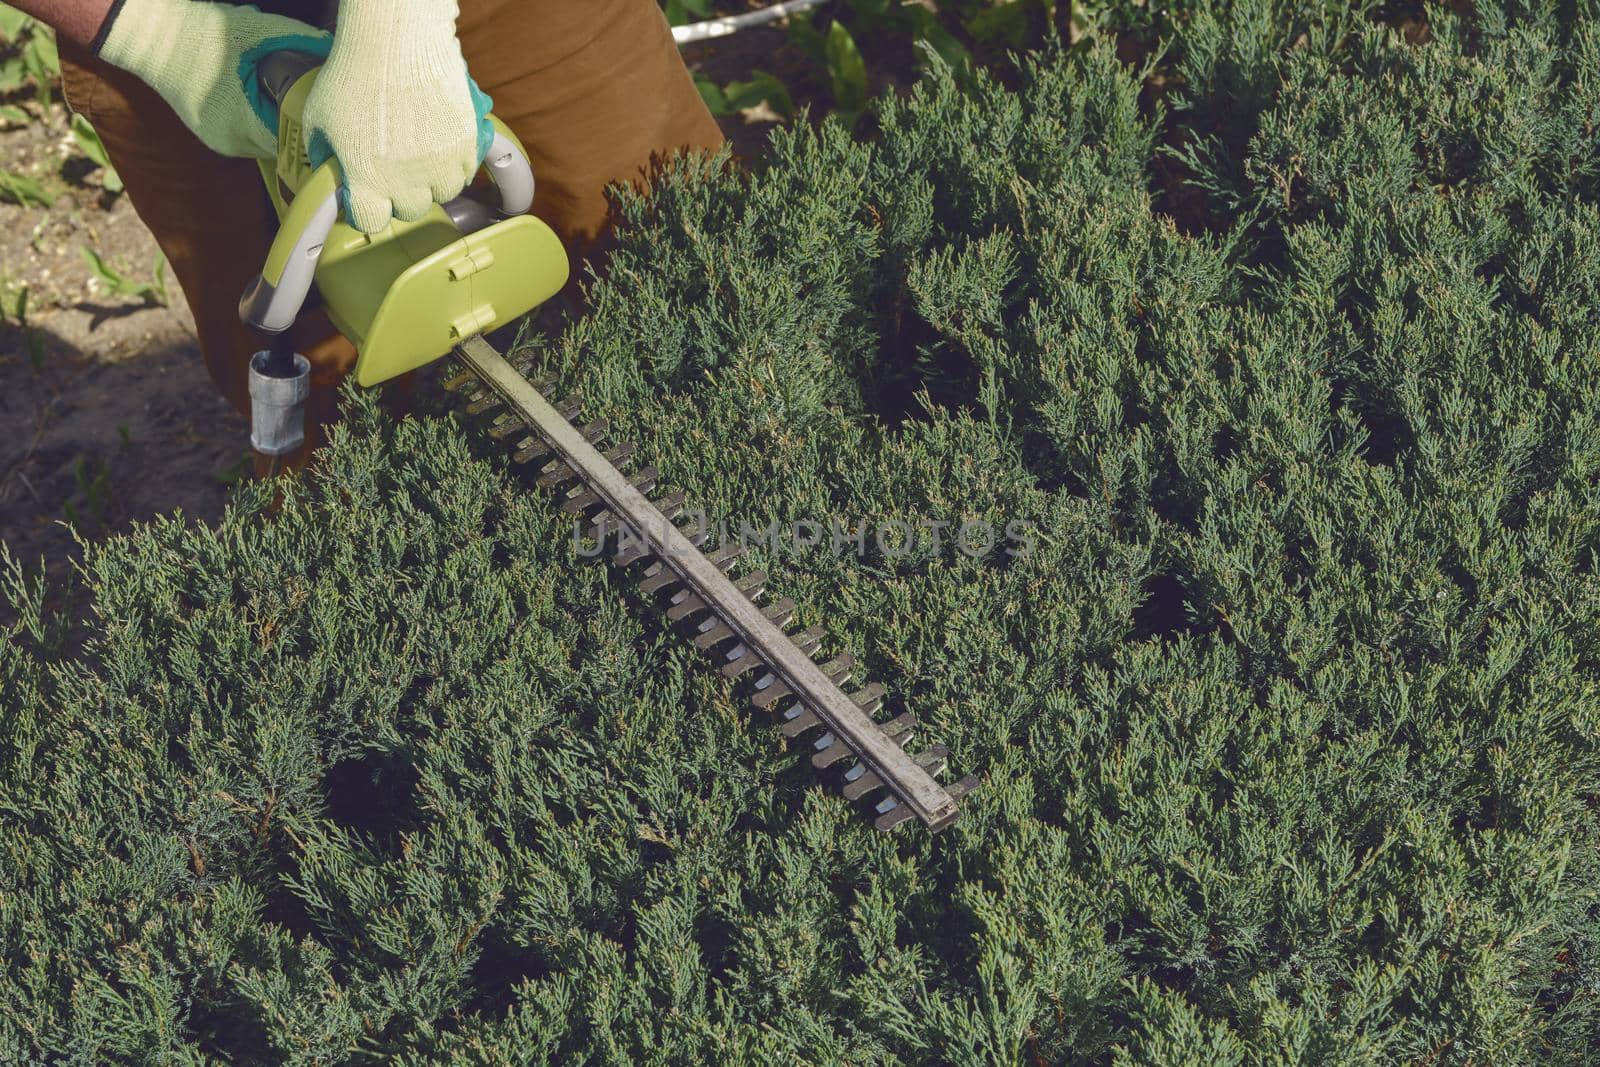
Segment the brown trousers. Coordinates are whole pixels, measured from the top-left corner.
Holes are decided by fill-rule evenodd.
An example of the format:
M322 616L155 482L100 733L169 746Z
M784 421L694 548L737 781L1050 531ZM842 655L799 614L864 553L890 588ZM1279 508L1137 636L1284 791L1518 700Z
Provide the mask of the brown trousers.
M724 138L691 82L656 0L461 0L457 31L471 73L528 150L537 178L534 213L550 224L576 254L586 250L607 226L606 186L612 182L641 182L653 160L683 149L716 149ZM248 359L261 343L238 320L238 297L263 264L277 225L253 161L220 157L206 149L152 90L127 73L62 42L63 91L69 106L88 120L99 134L137 212L153 233L190 303L207 369L217 387L241 413L249 414ZM312 395L307 405L307 452L323 439L323 427L337 415L337 385L354 364L355 351L320 311L307 311L292 333L298 350L312 362ZM287 462L299 466L305 453ZM266 0L264 10L282 7Z

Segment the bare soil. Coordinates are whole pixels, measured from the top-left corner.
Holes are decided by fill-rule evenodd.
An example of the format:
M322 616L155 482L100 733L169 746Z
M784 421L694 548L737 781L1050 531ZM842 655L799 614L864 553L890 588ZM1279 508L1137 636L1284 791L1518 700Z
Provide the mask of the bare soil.
M192 320L176 281L166 279L167 303L113 293L84 260L81 249L90 247L121 275L143 283L155 280L158 248L125 196L107 194L101 187L102 174L74 148L67 110L58 102L42 113L30 102L36 121L0 131L0 168L36 179L54 199L49 207L0 203L0 299L8 311L0 330L0 539L26 564L59 579L78 555L74 532L91 539L176 509L207 521L220 517L228 483L244 471L239 462L247 447L247 424L209 385L195 340ZM27 288L26 318L18 324L14 300Z

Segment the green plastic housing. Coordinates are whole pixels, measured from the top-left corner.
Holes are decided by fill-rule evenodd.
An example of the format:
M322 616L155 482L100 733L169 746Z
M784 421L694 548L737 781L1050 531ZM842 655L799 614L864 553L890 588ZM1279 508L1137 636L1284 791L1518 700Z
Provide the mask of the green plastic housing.
M511 216L464 236L438 204L412 223L393 219L386 230L370 236L336 220L318 258L313 279L332 322L358 349L355 378L362 387L375 385L443 357L463 339L508 324L556 294L566 283L570 270L565 249L549 226L532 215ZM299 79L280 104L279 157L259 164L281 225L262 275L274 285L281 279L288 256L319 206L339 188L340 176L335 160L313 170L302 147L300 115L317 72L313 71ZM521 144L504 124L490 115L496 128L521 150Z

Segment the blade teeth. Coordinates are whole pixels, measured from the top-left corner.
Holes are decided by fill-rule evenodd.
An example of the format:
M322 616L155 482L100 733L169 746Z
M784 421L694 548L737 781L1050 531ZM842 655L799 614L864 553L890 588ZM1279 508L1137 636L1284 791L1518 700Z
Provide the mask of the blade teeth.
M569 497L561 503L560 509L563 513L572 514L579 514L600 503L602 498L593 490L585 489L575 495Z
M811 766L822 771L849 757L857 754L835 734L827 733L818 738L813 746L816 750L811 757ZM917 726L917 717L909 712L903 712L882 725L883 733L903 750Z
M917 720L913 713L905 712L880 725L881 731L892 741L903 749L912 739ZM833 744L813 755L813 767L824 769L855 753L841 741L836 738ZM864 772L864 765L858 762L844 775L844 781L848 783Z
M685 494L681 491L674 491L653 502L658 510L669 521L677 517L682 512L685 498Z
M649 546L642 541L635 538L631 540L613 556L613 565L622 568L628 567L639 560L652 555L652 551ZM652 592L655 590L644 590L640 591Z
M913 818L913 813L907 806L892 798L888 798L875 809L878 813L873 822L874 829L886 832Z
M814 727L822 724L822 720L814 712L800 704L797 703L779 714L779 730L785 738L793 739Z
M721 670L725 677L736 679L749 672L764 666L763 660L741 644L730 650L728 661L722 666Z
M652 595L680 581L677 573L664 566L661 571L641 581L638 585L639 592L646 595Z
M753 706L763 710L792 692L788 685L777 681L775 676L769 675L774 680L763 688L758 680L758 691L752 698ZM849 674L854 664L854 658L847 654L843 654L822 667L823 672L836 684L842 684Z
M542 440L537 440L513 456L513 462L523 465L544 456L554 455L548 443ZM609 425L606 419L600 418L578 428L580 434L587 442L594 443L605 433Z
M633 441L623 441L604 453L606 459L615 466L619 466L634 454L636 447Z
M902 748L911 740L917 720L913 712L904 712L881 725L881 731Z
M550 453L549 446L541 440L534 439L518 448L512 457L512 462L520 465L526 464Z
M762 658L740 643L727 650L721 670L728 678L737 678L750 671L766 666ZM813 655L819 645L825 632L821 625L817 624L798 634L791 635L791 640L804 654Z
M488 395L480 395L469 403L465 409L468 416L476 416L504 405L504 400L496 393L485 391Z
M812 759L812 766L819 771L828 769L836 763L854 754L847 744L830 731L817 739L814 745L815 750Z
M776 625L782 627L790 620L794 613L795 605L792 599L785 597L763 609L761 613Z
M723 622L718 619L714 625L694 638L694 646L703 651L713 648L718 644L734 636L734 631Z
M779 713L780 724L779 729L784 736L792 739L823 722L821 718L813 711L798 702ZM856 693L850 695L852 700L869 714L881 705L885 687L878 683L873 684Z
M475 373L469 369L452 369L446 372L448 376L441 382L442 388L451 393L458 392L469 383L477 381Z
M607 542L621 531L623 524L608 510L602 510L591 517L591 523L585 532L588 536L601 543Z
M846 781L840 793L848 800L855 801L884 786L882 779L874 772L865 769L863 764L857 763L846 776ZM935 745L912 758L931 774L937 774L943 767L949 751L944 745ZM880 817L880 829L890 829L905 819L899 818L886 820L881 818L898 809L904 808L896 798L891 795L883 798L876 803L875 808Z
M515 434L528 431L527 423L513 412L506 412L501 414L489 428L488 433L491 438L497 440L502 440Z
M647 494L655 488L659 476L657 470L653 467L647 466L628 479L630 484L643 493Z
M565 462L560 462L553 470L538 477L534 483L540 488L553 489L579 478L578 472Z
M743 551L744 546L738 542L734 541L721 546L708 555L709 560L720 569L726 571Z
M561 511L570 514L579 514L603 502L601 495L593 489L585 489L572 493L561 505ZM630 478L630 483L645 493L654 486L656 478L655 468L646 468Z
M735 584L746 596L752 600L764 590L768 576L765 571L757 569L751 572Z
M875 772L865 769L864 765L858 763L852 770L860 769L860 773L853 778L848 778L841 790L842 795L848 800L854 801L881 787L884 783Z
M958 799L976 790L980 786L980 781L977 776L969 774L947 788L947 793L954 799Z
M932 745L927 749L913 756L914 761L932 776L937 776L946 768L949 752L948 747L941 743Z
M808 655L813 655L815 650L820 644L825 632L821 624L816 624L792 638L795 645Z
M699 597L683 589L674 604L670 607L666 613L668 620L674 622L680 621L707 608L707 604Z
M874 681L858 692L850 694L852 700L865 712L870 715L878 710L881 706L887 689L880 683Z

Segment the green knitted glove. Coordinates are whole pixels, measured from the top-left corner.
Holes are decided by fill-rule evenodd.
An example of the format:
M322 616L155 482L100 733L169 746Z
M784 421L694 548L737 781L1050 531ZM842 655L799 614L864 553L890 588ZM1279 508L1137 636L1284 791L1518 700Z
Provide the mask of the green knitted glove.
M369 234L386 228L392 215L407 222L457 195L472 178L492 139L492 129L484 118L489 102L470 80L455 30L457 0L341 0L333 46L301 113L308 156L314 167L331 155L336 158L343 175L341 196L350 225Z
M329 35L296 20L259 11L256 7L189 0L122 0L103 25L95 49L103 59L135 75L159 93L190 130L211 149L225 156L271 158L277 154L276 132L264 123L242 87L239 70L245 53L262 51L263 45L325 55L330 45Z

